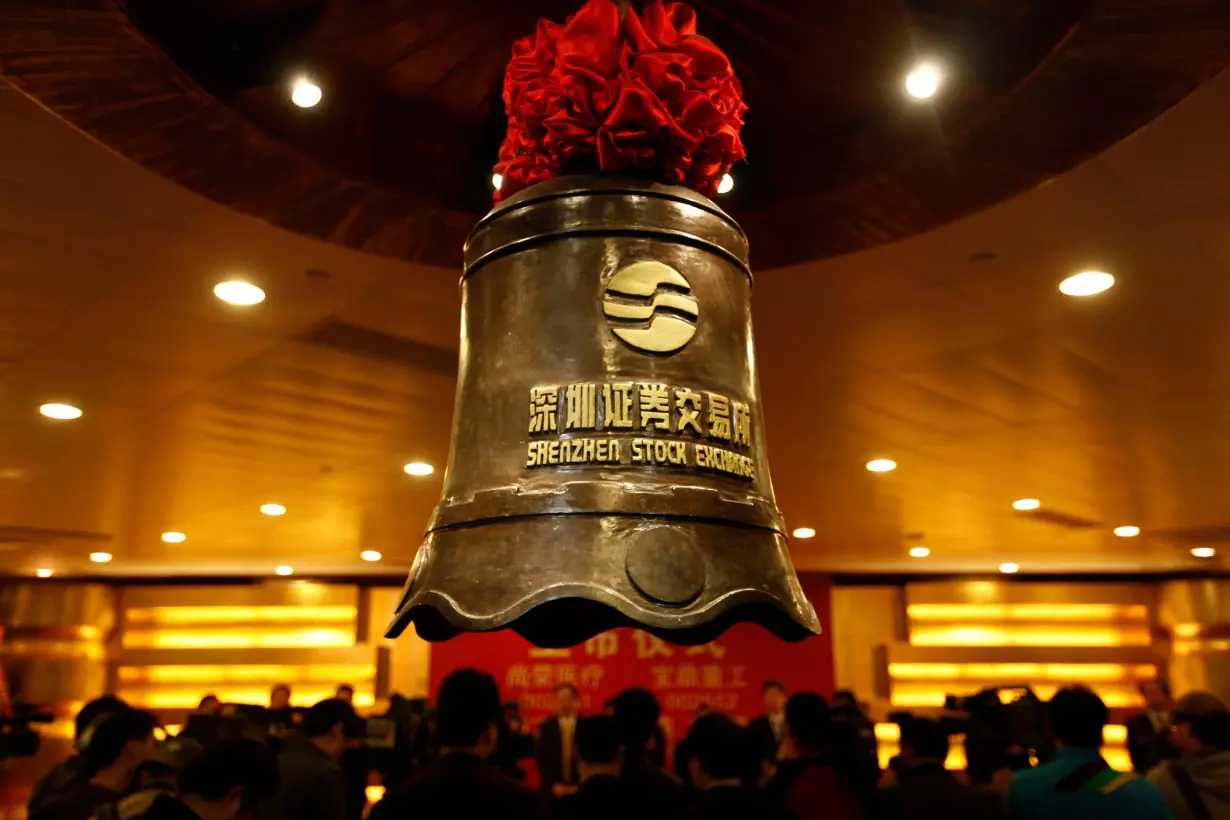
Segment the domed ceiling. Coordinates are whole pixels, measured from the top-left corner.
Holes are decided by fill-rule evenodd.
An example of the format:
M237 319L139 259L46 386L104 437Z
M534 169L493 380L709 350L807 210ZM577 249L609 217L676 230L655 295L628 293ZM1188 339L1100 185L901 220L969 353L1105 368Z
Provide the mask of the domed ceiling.
M459 0L445 4L389 0L83 0L14 0L0 6L1 73L21 90L118 152L219 203L303 234L406 260L456 267L469 226L490 206L491 170L504 125L499 86L511 44L544 16L561 21L580 5L576 0L523 3ZM736 170L736 189L721 203L745 224L760 268L836 255L918 233L1008 198L1080 162L1148 122L1230 62L1223 3L1146 0L865 0L853 2L711 0L697 4L702 32L730 53L750 107L745 135L750 162ZM902 77L923 58L945 66L946 84L932 100L914 101L903 92ZM324 89L320 105L304 110L290 103L287 84L306 72Z

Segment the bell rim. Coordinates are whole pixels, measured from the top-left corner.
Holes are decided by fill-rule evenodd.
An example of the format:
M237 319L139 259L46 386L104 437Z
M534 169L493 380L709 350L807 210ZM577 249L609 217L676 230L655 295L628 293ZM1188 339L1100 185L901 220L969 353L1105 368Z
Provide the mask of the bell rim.
M538 590L500 611L489 614L467 613L453 596L432 588L415 591L398 609L386 629L385 637L396 638L411 624L421 620L416 614L432 614L448 625L448 635L437 628L419 636L430 642L440 642L464 633L497 631L511 629L541 647L553 648L576 645L610 628L629 627L645 630L675 645L695 645L711 642L736 623L756 623L780 639L791 643L822 634L822 626L812 604L806 601L806 611L794 613L770 593L748 588L727 591L687 614L656 612L608 589L584 583L563 583ZM574 639L564 642L536 639L534 634L526 634L522 622L531 616L542 616L544 608L563 603L590 604L606 609L610 618L593 630L576 630ZM745 617L750 609L767 616L759 618Z

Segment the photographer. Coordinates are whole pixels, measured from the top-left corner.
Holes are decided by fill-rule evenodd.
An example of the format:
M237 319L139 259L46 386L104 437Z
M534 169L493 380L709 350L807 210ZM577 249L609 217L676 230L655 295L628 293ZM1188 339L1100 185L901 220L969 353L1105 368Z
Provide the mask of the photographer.
M105 716L93 726L82 751L83 776L63 793L40 806L37 812L31 814L31 820L87 820L103 805L118 802L132 786L139 767L153 756L155 749L154 730L158 723L152 714L126 706Z
M264 743L250 738L234 738L220 741L205 750L183 768L179 775L178 795L167 793L156 794L141 813L125 813L123 809L130 801L123 801L118 820L234 820L251 814L258 804L273 795L279 787L277 762L275 756Z
M999 820L1005 815L999 795L989 790L963 784L945 769L945 763L949 750L949 737L937 721L918 718L902 721L900 729L901 762L897 785L880 791L875 820Z
M74 754L38 780L33 787L27 806L27 816L32 817L50 801L66 794L77 787L85 778L85 759L81 753L96 726L106 715L127 707L123 701L111 695L105 695L85 704L76 716L74 724Z

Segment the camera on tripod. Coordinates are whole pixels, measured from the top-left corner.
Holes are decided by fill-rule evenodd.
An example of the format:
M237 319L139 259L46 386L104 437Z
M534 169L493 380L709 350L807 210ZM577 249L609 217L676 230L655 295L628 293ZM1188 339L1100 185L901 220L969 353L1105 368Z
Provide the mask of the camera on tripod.
M51 723L55 717L51 714L36 712L30 707L14 703L11 715L0 716L0 760L16 757L31 757L37 754L40 743L40 737L33 725Z
M1047 762L1054 750L1046 728L1043 704L1029 686L990 687L970 696L946 696L944 708L938 716L942 727L949 736L963 735L969 781L974 784L986 784L997 769L1008 768L1014 770L1028 768L1038 762ZM900 725L916 717L910 712L894 712L889 715L889 720Z

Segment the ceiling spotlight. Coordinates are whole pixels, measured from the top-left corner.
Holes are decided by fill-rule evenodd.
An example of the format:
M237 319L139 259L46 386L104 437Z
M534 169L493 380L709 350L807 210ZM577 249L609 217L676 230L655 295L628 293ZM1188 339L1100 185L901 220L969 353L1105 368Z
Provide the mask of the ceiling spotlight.
M1140 528L1132 525L1114 527L1113 534L1119 537L1134 537L1140 535Z
M1065 295L1077 297L1086 297L1101 293L1111 288L1115 283L1114 277L1109 273L1098 271L1085 271L1070 276L1062 281L1059 286L1059 290Z
M42 578L49 578L54 574L52 569L46 568L38 568L35 573L37 577Z
M503 180L503 176L497 172L492 175L492 184L494 189L498 191L502 188Z
M726 194L733 190L734 186L734 180L731 174L725 172L720 180L717 189L717 194Z
M1012 562L1004 562L999 565L999 572L1007 574L1013 574L1018 572L1020 568L1019 564Z
M943 74L939 66L933 63L920 63L906 75L905 86L907 93L912 97L919 100L924 100L933 97L938 91L943 79Z
M213 290L216 297L230 304L240 306L252 306L265 300L265 292L260 288L247 282L236 280L231 280L217 284Z
M795 529L792 533L793 537L800 539L809 539L815 536L816 532L813 528L805 527Z
M404 472L410 475L420 477L431 475L435 471L432 465L422 462L412 462L404 465Z
M1013 509L1020 511L1030 511L1038 509L1040 506L1040 500L1033 498L1024 498L1013 501L1012 504Z
M888 472L896 469L897 465L895 461L888 459L875 459L866 463L866 470L878 473Z
M280 504L272 503L267 503L260 506L260 511L264 514L270 516L280 516L286 513L286 507Z
M54 419L61 420L71 420L79 418L83 415L82 411L78 408L72 405L57 403L48 403L40 406L39 411L43 416Z
M166 543L181 543L186 540L186 536L184 533L175 531L169 531L161 533L161 540Z
M291 90L291 101L297 106L303 108L311 108L318 104L324 95L320 86L305 77L300 77L294 80Z
M361 559L368 562L376 562L382 560L382 555L379 551L371 550L365 550L360 553Z
M274 568L275 575L284 576L292 575L294 571L293 567L286 565L280 565Z
M1216 555L1216 550L1211 547L1198 547L1190 549L1190 551L1193 556L1199 558L1210 558Z
M923 558L927 557L931 554L931 550L925 546L920 545L911 548L909 551L909 555L914 558Z
M89 554L89 561L96 563L108 563L112 561L113 557L110 553L104 552L93 552Z

